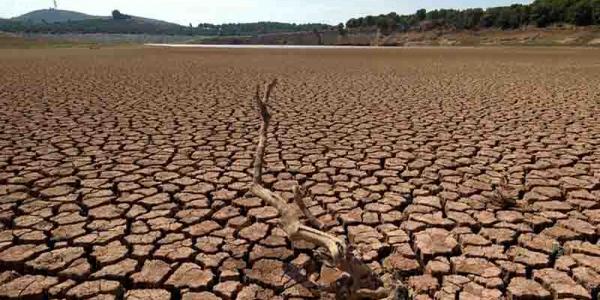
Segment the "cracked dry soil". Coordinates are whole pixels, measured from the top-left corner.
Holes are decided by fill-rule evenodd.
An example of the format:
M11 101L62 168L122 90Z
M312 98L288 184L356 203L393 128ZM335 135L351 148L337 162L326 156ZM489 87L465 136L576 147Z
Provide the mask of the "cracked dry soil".
M595 50L561 48L314 50L139 49L0 50L0 299L287 299L330 298L309 283L329 284L339 275L316 260L311 243L290 242L276 225L277 211L253 197L243 197L249 181L259 121L251 101L255 83L273 78L280 79L274 95L264 179L266 186L290 199L295 180L308 186L315 199L307 204L329 232L347 237L375 271L401 277L419 299L598 299L600 286L600 56ZM518 191L516 205L503 208L493 203L494 187L505 176Z

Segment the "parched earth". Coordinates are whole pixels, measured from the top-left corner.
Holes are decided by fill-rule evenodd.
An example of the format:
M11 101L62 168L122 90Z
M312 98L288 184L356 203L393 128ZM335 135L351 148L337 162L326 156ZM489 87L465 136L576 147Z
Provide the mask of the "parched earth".
M331 283L340 274L324 265L313 253L315 246L305 242L290 242L277 224L277 211L246 195L259 121L251 102L255 84L276 77L280 81L271 103L273 116L264 179L268 187L289 198L295 181L307 185L315 198L307 203L329 232L347 237L374 270L401 278L419 299L548 299L557 298L598 299L600 283L600 56L595 49L443 49L291 50L145 49L0 50L0 299L277 299L328 298L313 285ZM514 203L498 203L495 196L502 185L514 191ZM507 177L509 186L499 183Z

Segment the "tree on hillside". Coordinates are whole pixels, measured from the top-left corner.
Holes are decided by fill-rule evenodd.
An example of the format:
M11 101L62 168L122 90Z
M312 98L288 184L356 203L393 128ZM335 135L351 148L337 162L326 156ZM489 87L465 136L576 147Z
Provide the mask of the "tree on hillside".
M112 16L114 20L122 20L131 19L131 16L124 14L123 14L118 10L113 10L112 12Z
M600 25L600 0L593 0L592 3L593 8L592 11L592 19L594 24L599 25Z
M366 27L371 27L376 25L376 18L374 16L370 16L370 15L365 18L362 24Z
M424 21L426 19L427 15L427 11L424 9L418 9L416 13L416 17L418 21Z
M518 17L510 8L503 8L499 10L499 12L496 21L494 25L499 28L504 29L511 29L518 28L520 25Z
M594 14L593 16L594 11L593 2L588 0L579 1L574 5L567 10L567 22L580 26L586 26L594 24Z
M557 17L556 19L553 7L551 5L544 3L534 3L532 9L532 13L531 17L533 22L539 27L545 27L557 21Z
M353 28L360 27L360 20L359 20L355 18L350 18L346 23L346 27L349 28Z
M337 30L339 34L339 35L344 36L348 35L347 34L347 30L345 28L344 23L339 23L337 26Z
M478 8L476 9L468 9L463 12L464 26L465 29L473 29L479 26L484 13L483 9Z

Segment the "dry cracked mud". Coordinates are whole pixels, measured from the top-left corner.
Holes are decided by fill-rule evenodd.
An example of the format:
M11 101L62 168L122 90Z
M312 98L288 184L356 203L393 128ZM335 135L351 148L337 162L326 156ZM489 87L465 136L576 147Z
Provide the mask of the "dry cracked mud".
M289 241L277 225L277 211L253 197L244 197L250 177L259 121L250 101L255 83L276 77L280 80L272 101L272 117L264 177L265 185L289 198L295 180L308 186L315 199L307 204L329 232L348 238L375 271L400 277L419 299L598 299L600 286L600 57L596 50L574 49L419 49L329 50L110 49L2 50L0 56L0 299L298 299L331 297L311 285L331 283L340 274L322 264L313 253L314 244ZM501 178L506 178L517 202L505 207L493 199Z

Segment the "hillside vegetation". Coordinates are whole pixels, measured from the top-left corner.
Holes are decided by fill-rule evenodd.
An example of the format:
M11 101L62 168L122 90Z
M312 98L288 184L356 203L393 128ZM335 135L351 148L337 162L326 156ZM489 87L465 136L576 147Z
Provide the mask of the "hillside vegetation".
M462 10L452 9L441 9L429 11L422 9L411 15L399 15L393 12L386 15L370 16L350 19L345 24L339 24L338 29L342 34L347 30L371 30L378 29L381 33L386 34L393 32L415 30L424 31L442 27L460 30L469 30L487 28L514 29L530 25L534 25L538 27L545 27L555 24L569 24L579 26L600 25L600 0L537 0L529 5L516 4L509 6L487 8L489 9L475 8Z
M36 11L11 19L0 19L0 31L12 32L62 34L69 33L100 33L123 34L150 34L173 35L213 36L232 35L253 35L269 33L310 31L317 30L333 30L332 26L324 24L300 24L273 22L239 23L223 24L218 25L206 23L202 23L195 26L191 24L187 26L151 19L127 15L122 13L117 10L113 11L112 16L103 17L91 16L75 12L50 9Z
M21 22L37 24L44 23L53 23L60 22L77 21L104 18L104 17L88 15L83 13L73 11L52 9L43 9L39 10L36 10L14 18L11 20Z
M551 44L597 44L597 29L600 24L600 0L536 0L528 5L516 4L502 7L459 9L438 9L430 11L421 9L413 14L401 15L394 12L374 16L370 15L358 18L353 18L336 26L324 24L301 24L274 22L239 23L219 24L202 23L188 26L123 14L117 10L113 11L111 16L92 16L75 12L51 9L35 11L12 19L0 19L0 31L29 35L78 34L107 34L188 36L195 41L199 37L204 38L203 42L226 43L302 44L395 45L403 45L417 42L438 44L455 43L452 36L448 37L448 33L462 33L456 44L489 44L488 40L479 36L479 32L512 31L531 31L535 28L566 28L585 28L586 33L538 32L521 39L526 42L552 39ZM494 37L502 34L493 33Z
M516 30L484 29L476 31L435 29L427 31L417 31L395 32L385 35L367 31L351 31L344 35L341 35L335 31L328 31L320 34L320 38L311 32L284 33L257 35L259 36L235 36L207 38L197 41L206 44L244 44L277 45L325 45L384 46L528 46L577 46L600 47L600 28L596 26L580 27L556 27L538 28L530 26L526 28Z
M91 16L75 12L53 9L36 11L11 19L0 20L0 31L11 32L38 33L63 34L68 33L118 33L141 34L170 34L174 35L187 33L187 28L178 24L123 14L117 10L113 11L112 16ZM47 20L56 20L51 22Z

